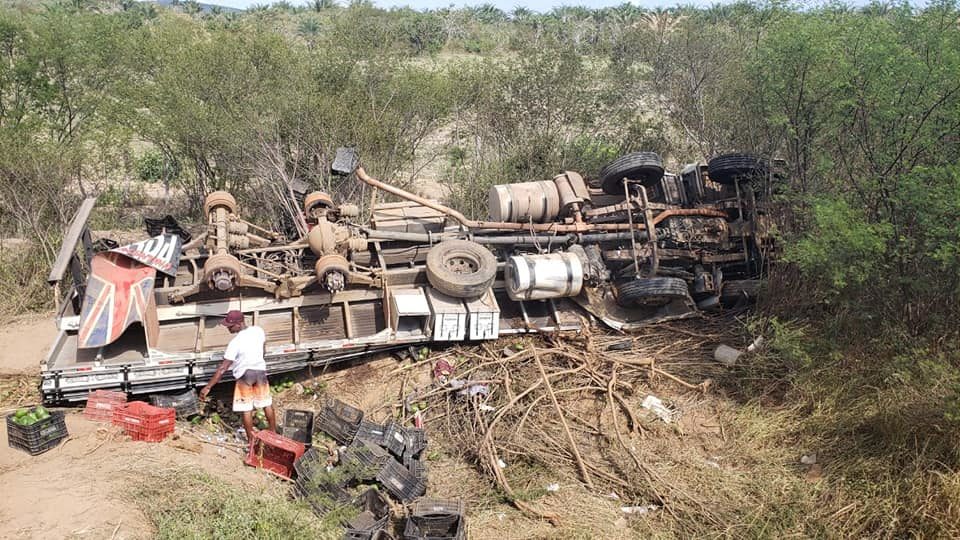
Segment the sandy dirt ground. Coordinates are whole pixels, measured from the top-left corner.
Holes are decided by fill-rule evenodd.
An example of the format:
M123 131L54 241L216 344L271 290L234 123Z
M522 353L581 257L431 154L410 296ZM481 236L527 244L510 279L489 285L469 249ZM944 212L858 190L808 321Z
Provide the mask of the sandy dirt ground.
M39 365L58 333L51 314L27 316L0 328L0 375L17 374L39 374Z
M0 538L100 538L131 539L150 538L153 532L148 522L131 501L130 490L147 474L169 468L185 468L209 471L238 482L270 482L265 474L243 466L240 455L228 449L207 444L186 435L160 443L133 442L119 432L119 428L85 419L79 410L67 412L68 438L51 451L32 457L21 451L8 447L5 429L0 440L0 482L6 495L0 502Z

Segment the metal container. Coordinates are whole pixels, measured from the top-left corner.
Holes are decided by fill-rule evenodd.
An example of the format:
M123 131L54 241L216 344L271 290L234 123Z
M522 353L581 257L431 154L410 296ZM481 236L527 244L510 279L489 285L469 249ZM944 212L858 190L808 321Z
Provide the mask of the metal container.
M578 295L583 283L583 264L580 258L573 253L550 253L552 254L511 256L506 263L505 275L508 295L512 300L529 300L568 297Z
M535 223L545 223L554 221L560 213L560 197L556 184L553 180L499 185L492 186L489 193L489 210L492 221L501 222L527 222L531 220Z

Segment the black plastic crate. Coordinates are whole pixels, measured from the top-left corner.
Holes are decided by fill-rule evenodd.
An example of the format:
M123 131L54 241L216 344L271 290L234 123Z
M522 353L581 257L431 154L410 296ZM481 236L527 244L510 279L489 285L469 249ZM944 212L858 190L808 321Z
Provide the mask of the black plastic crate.
M423 498L415 502L411 509L411 514L405 526L403 537L406 540L459 540L466 539L465 507L462 501L446 499Z
M323 432L341 444L348 444L354 439L363 418L363 414L361 410L334 399L329 399L315 419L314 430Z
M325 451L321 452L321 450L315 447L306 450L303 455L294 462L294 469L298 477L310 477L317 471L324 470L327 463L327 455Z
M456 499L423 498L418 500L412 505L411 512L411 516L418 518L431 518L441 516L465 516L465 505L462 500Z
M392 421L383 426L385 427L382 445L398 458L402 458L406 444L406 431L404 427L398 423Z
M22 450L32 455L37 455L47 451L56 446L68 435L63 411L54 411L46 418L28 426L17 424L14 420L15 414L6 416L8 443L10 447Z
M426 489L425 483L420 481L406 468L401 464L393 460L389 460L377 475L376 478L390 494L405 503L423 495Z
M306 477L298 476L294 485L294 491L297 497L307 502L318 517L323 517L330 512L350 505L351 501L348 493L341 487L317 481L315 477Z
M314 415L313 411L289 409L284 412L284 419L281 434L286 437L308 445L312 444L312 437L314 421Z
M425 484L427 483L427 475L426 466L423 460L419 457L405 456L403 460L403 465L419 480Z
M466 528L464 519L460 518L453 523L446 527L434 526L415 522L413 518L409 518L406 523L402 536L403 540L466 540L467 536Z
M196 391L192 389L185 392L176 394L154 394L150 395L150 401L152 406L163 408L174 408L177 419L185 419L200 414L200 407L198 397Z
M387 451L369 441L356 439L340 454L340 465L350 470L353 477L359 480L373 480L386 463L392 459Z
M404 432L405 438L405 442L404 457L408 456L416 457L420 455L427 446L427 441L426 432L423 428L407 427Z
M375 488L370 488L360 494L354 502L354 505L361 510L361 514L352 520L347 525L349 529L373 531L385 528L389 522L390 514L390 507L389 503L383 495Z
M386 448L385 439L387 431L386 426L371 421L363 420L359 425L355 437L356 439L368 441L382 447Z

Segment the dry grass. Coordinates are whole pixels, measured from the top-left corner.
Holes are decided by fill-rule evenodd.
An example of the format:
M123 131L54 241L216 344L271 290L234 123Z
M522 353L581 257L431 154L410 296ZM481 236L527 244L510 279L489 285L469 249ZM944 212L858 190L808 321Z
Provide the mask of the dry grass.
M257 538L282 540L295 538L339 539L343 530L338 523L329 523L318 520L304 504L294 502L289 499L287 485L280 483L270 487L235 486L206 473L179 469L159 471L144 479L131 493L157 531L156 539L206 538L237 539Z

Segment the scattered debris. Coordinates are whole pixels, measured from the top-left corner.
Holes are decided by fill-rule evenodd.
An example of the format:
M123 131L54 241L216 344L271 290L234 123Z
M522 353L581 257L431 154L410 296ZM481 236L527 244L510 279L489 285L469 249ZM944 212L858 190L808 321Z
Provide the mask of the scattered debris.
M736 364L738 359L744 352L721 343L714 351L714 359L721 364L728 366L732 366Z
M803 455L800 460L801 463L805 465L813 465L817 463L817 453L813 453L809 455Z
M660 507L656 505L652 505L634 506L627 506L621 507L621 512L628 514L636 514L641 515L660 509Z
M651 411L665 423L671 423L673 420L673 412L663 404L662 400L652 395L648 395L641 404L642 407Z

